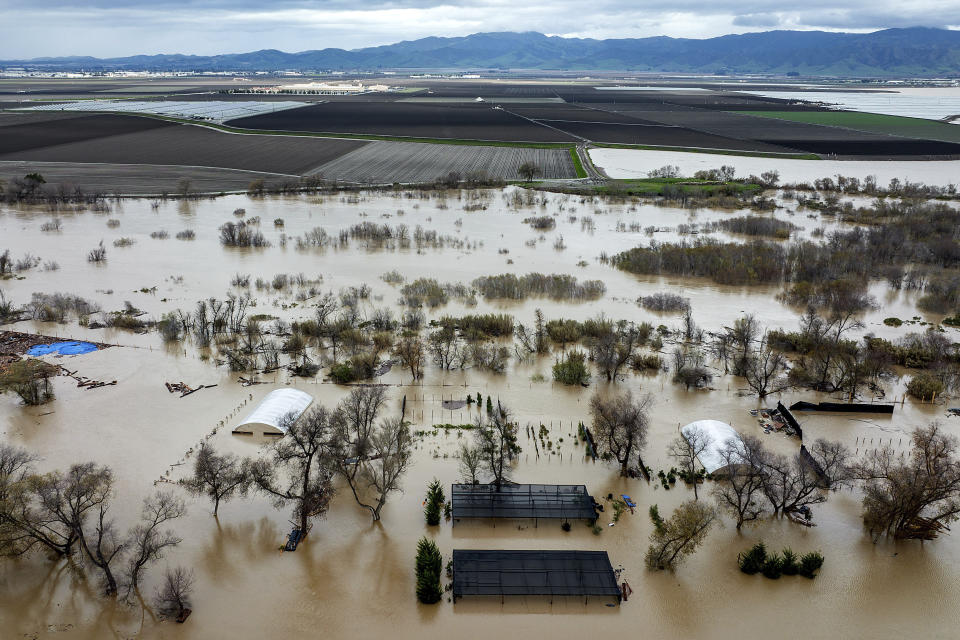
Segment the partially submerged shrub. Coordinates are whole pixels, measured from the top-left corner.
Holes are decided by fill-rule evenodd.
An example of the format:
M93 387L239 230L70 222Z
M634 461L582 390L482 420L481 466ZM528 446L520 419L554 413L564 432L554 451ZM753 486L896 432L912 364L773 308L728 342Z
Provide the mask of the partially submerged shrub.
M544 231L553 229L556 225L555 219L551 216L536 216L534 217L530 217L523 219L523 222L530 225L533 229Z
M816 577L817 573L824 563L824 557L818 552L810 552L803 555L800 560L799 573L803 576L812 579Z
M0 391L12 391L27 405L33 406L43 404L53 399L54 394L50 379L57 371L56 367L40 360L34 359L27 359L11 363L0 377Z
M767 559L767 555L765 547L762 541L755 545L745 553L741 554L739 558L739 565L742 572L752 575L761 571Z
M685 311L691 308L689 299L676 294L664 292L659 292L647 296L639 297L638 302L644 309L661 312L672 312Z
M227 222L220 227L220 241L224 246L239 247L268 247L270 244L259 230L253 228L242 223Z
M936 395L942 394L945 388L944 383L933 374L925 371L921 371L913 376L907 385L907 392L915 398L923 400L931 400Z
M534 296L548 297L559 300L592 300L602 297L606 290L605 284L599 280L590 280L579 283L576 277L566 274L552 274L530 273L525 275L505 274L476 278L472 284L484 298L495 299L514 299L519 300Z
M586 354L581 351L573 350L568 353L557 360L553 366L553 377L555 381L568 385L587 384L589 381L590 375L588 367L586 363Z
M106 249L102 240L97 247L88 252L87 261L94 263L103 263L106 259Z

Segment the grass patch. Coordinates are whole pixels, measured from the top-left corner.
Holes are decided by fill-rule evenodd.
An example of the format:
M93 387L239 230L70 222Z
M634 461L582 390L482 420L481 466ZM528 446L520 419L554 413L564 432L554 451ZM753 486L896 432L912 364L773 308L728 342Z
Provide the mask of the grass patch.
M721 149L655 145L638 145L611 143L599 143L593 142L592 147L604 148L667 151L698 153L720 155L754 157L811 160L821 160L819 155L811 153L791 153L761 152Z
M745 193L762 190L759 185L734 181L719 183L697 181L687 178L638 178L634 179L612 180L604 185L592 185L595 190L600 193L614 193L626 195L645 195L649 196L664 195L664 190L673 191L679 190L686 193L711 194L718 192L733 193Z
M958 126L926 119L860 112L838 111L746 111L739 114L818 125L840 127L867 132L960 143L960 130Z
M582 162L576 147L569 147L569 151L574 167L577 178L587 178L588 174L583 166Z

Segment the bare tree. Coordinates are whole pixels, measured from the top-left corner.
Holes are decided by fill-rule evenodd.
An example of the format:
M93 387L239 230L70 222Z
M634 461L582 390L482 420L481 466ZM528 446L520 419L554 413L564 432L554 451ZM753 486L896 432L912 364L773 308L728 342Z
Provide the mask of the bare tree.
M379 521L381 509L385 504L390 493L400 490L400 479L410 464L413 445L412 435L406 422L400 417L384 419L369 436L369 458L357 461L356 466L360 468L360 476L348 482L358 504L369 510L374 521ZM361 498L358 489L369 494L372 500L368 502Z
M49 533L44 531L42 524L34 522L29 504L29 491L28 482L35 457L22 448L0 442L0 555L9 556L21 555L37 544L43 544L53 551L60 553L66 541L61 530L55 529ZM44 541L51 538L50 543Z
M732 348L733 368L734 374L744 376L747 369L752 349L760 330L759 322L753 314L746 314L735 321L733 327L726 328L729 338L729 343Z
M909 457L903 457L887 446L868 452L853 469L853 476L864 481L864 521L875 541L884 533L900 538L927 538L960 516L960 460L956 457L958 442L956 437L946 434L937 422L927 427L915 429L912 438L913 444Z
M386 399L383 387L360 387L354 389L340 404L333 418L333 433L331 457L338 471L347 482L357 503L370 511L374 521L380 520L380 512L389 494L400 489L399 481L409 464L412 447L412 438L407 424L400 418L384 420L377 426L376 419ZM360 495L373 492L374 496L372 504Z
M171 617L181 622L191 613L191 596L193 591L194 581L193 572L182 567L177 567L173 569L167 569L163 582L158 590L155 600L156 608L166 617Z
M775 514L787 514L802 510L810 505L825 502L827 498L826 491L839 485L847 478L847 467L850 454L849 450L840 443L818 439L805 456L803 451L788 458L781 455L767 454L763 456L763 490Z
M428 347L435 364L441 368L447 370L458 368L462 368L465 363L465 354L462 343L453 326L448 325L440 328L429 334L428 341Z
M400 361L402 366L410 370L412 378L415 381L423 377L423 370L425 359L425 348L423 340L418 336L405 336L398 341L394 347L393 353Z
M720 448L721 468L713 474L717 479L714 489L714 495L720 507L735 517L737 530L741 529L744 523L756 520L763 514L764 510L758 499L762 494L764 483L764 469L766 453L759 440L753 436L744 436L737 438L731 438Z
M603 457L616 459L621 468L620 472L622 476L628 475L628 469L631 458L636 455L641 466L640 454L646 443L648 427L648 419L647 412L653 402L652 396L647 394L635 400L629 391L607 397L602 397L598 391L593 395L590 402L590 409L598 452Z
M244 494L250 486L250 480L245 468L234 454L218 454L212 446L203 445L198 453L194 466L194 474L189 478L182 480L181 484L189 491L195 495L205 495L213 501L213 516L217 518L220 501L228 500L238 493Z
M703 541L717 518L716 510L711 506L695 501L686 501L677 508L668 520L664 520L659 513L657 505L650 506L650 516L654 526L654 531L650 537L650 544L645 559L648 568L652 570L673 569L696 550Z
M590 341L591 356L599 370L605 374L608 381L616 381L619 371L631 360L640 344L640 333L635 324L624 321L613 323L601 318L597 323L603 330Z
M304 537L308 532L310 519L322 516L326 511L333 493L330 471L327 460L332 429L330 412L320 405L307 411L297 420L295 414L289 414L281 420L281 428L286 435L271 446L270 460L260 459L249 462L247 466L252 480L260 490L273 497L275 504L278 508L290 503L294 504L293 519Z
M699 426L692 426L686 433L682 433L672 440L668 448L668 455L676 459L681 468L685 470L693 480L693 485L696 501L698 497L697 461L700 455L710 447L712 439L708 433Z
M765 332L754 351L745 357L743 374L749 386L761 399L772 393L779 393L790 386L783 374L787 369L787 359L783 353L770 347L767 334Z
M142 574L147 565L163 557L164 550L179 544L182 540L170 530L160 530L163 525L184 515L186 511L183 501L168 493L158 492L144 500L141 523L136 526L131 533L129 544L133 554L128 563L128 589L130 593L137 591Z
M498 491L506 483L510 481L511 464L521 450L517 436L518 426L512 419L511 412L498 401L495 409L487 417L481 416L476 419L474 431L478 450L483 461L484 470L490 474Z
M101 571L106 594L112 596L118 594L118 586L112 565L126 549L126 542L121 541L116 531L115 523L109 518L110 500L113 494L113 475L109 468L96 466L93 462L71 466L65 477L66 511L75 525L78 540L89 561ZM73 506L82 501L90 505L81 512ZM86 517L86 511L92 511L92 518ZM88 523L91 518L93 522L91 527Z
M539 166L532 162L526 161L517 168L518 175L525 181L529 182L542 173L542 171Z
M480 448L471 446L467 443L461 443L459 450L459 468L461 480L468 484L477 484L483 461L482 453Z

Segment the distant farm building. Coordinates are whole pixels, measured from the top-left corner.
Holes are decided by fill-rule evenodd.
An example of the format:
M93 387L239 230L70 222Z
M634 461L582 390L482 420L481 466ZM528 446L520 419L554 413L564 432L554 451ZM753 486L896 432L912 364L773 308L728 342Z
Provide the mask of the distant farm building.
M250 87L237 90L235 92L265 94L319 95L354 95L375 92L384 92L389 90L389 85L365 85L361 83L333 83L314 82L269 86Z
M312 396L302 391L284 388L272 391L265 397L249 415L234 428L233 433L238 434L268 435L279 436L284 435L289 425L295 423L313 402Z
M683 427L681 432L685 438L689 439L691 432L697 429L701 430L709 440L708 446L698 457L706 472L712 474L718 472L722 473L726 463L722 454L723 447L731 440L739 440L740 436L729 424L716 420L707 419L693 422Z

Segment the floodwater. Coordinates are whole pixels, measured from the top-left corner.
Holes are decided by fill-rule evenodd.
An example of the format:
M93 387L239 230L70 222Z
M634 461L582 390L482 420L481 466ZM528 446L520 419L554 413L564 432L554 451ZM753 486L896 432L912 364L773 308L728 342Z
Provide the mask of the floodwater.
M602 148L589 150L591 160L610 177L615 179L646 178L648 172L667 165L679 166L681 175L693 175L696 171L714 169L727 165L735 167L737 176L760 175L763 171L777 170L782 183L812 183L815 179L840 175L862 179L874 175L878 184L884 186L894 179L930 185L948 185L960 182L960 160L903 161L821 160L807 160L726 155L720 154Z
M882 91L871 92L867 91L852 92L836 91L796 91L787 89L779 90L755 91L751 90L744 92L765 97L826 103L840 109L873 113L938 120L957 117L960 113L960 87L883 87Z
M726 638L765 634L787 637L956 637L960 540L951 534L930 542L870 542L859 521L859 494L845 489L814 509L817 528L769 519L739 534L728 519L710 534L703 548L674 573L649 573L642 563L652 526L645 514L652 503L667 513L691 492L618 477L614 466L586 461L574 440L593 390L532 381L537 372L549 378L552 356L539 361L511 365L506 375L429 368L421 385L396 367L379 380L390 385L388 411L397 413L404 395L414 430L429 430L432 424L469 422L472 410L445 411L440 402L470 392L494 396L514 410L521 424L547 425L556 453L537 456L527 436L514 476L520 482L584 483L595 497L628 492L640 507L611 528L607 508L599 536L580 523L567 534L555 523L514 522L424 525L421 504L427 483L435 476L447 485L457 480L457 433L423 436L401 493L391 495L378 525L342 491L296 554L280 554L290 515L259 495L227 502L215 520L206 501L188 498L189 514L173 524L184 541L151 569L144 594L151 594L165 565L185 565L196 571L194 613L184 625L156 621L148 608L113 604L97 595L96 581L39 555L0 564L0 636L97 638L428 637L486 638L506 635L565 638L635 634L653 638ZM549 194L544 206L509 208L510 189L441 199L372 194L350 197L225 198L185 203L111 202L111 212L60 213L62 232L39 231L51 213L30 208L0 210L0 247L59 261L58 271L35 269L0 284L9 297L22 304L35 291L76 293L115 311L127 300L154 316L211 296L223 297L235 272L270 278L281 271L322 277L324 290L369 283L375 304L396 307L397 291L378 278L386 270L456 282L499 272L562 272L607 282L607 295L594 303L564 303L536 300L508 304L479 302L474 311L503 310L528 323L539 306L548 318L606 315L676 325L679 318L646 313L633 302L639 296L668 289L690 297L697 323L715 330L749 310L769 326L796 326L797 312L774 301L775 289L722 287L703 281L635 277L599 263L596 256L650 241L644 232L617 231L618 224L663 227L656 240L677 239L677 225L709 222L733 213L619 205ZM50 359L93 379L118 381L118 385L86 391L58 376L54 403L27 409L9 394L0 395L0 437L38 453L43 471L90 459L113 467L118 481L114 515L123 530L135 521L141 500L162 480L183 477L201 440L242 455L258 455L259 441L230 434L231 427L274 387L289 385L309 392L318 403L332 407L349 389L314 379L293 378L284 370L259 376L263 384L242 388L234 375L204 359L190 346L164 347L158 335L80 328L75 321L64 326L23 321L12 328L124 345L80 356ZM628 602L616 608L599 599L477 598L428 606L416 604L412 566L417 538L433 536L447 559L454 548L605 549L635 592ZM672 466L665 447L681 425L702 417L724 420L782 453L797 451L798 441L779 434L765 435L748 411L759 406L735 378L718 376L712 390L684 391L665 376L630 376L615 386L656 396L644 461L655 470ZM280 216L291 239L318 225L331 232L361 220L421 226L464 239L465 246L417 250L296 250L292 241L283 248L272 221ZM907 401L890 416L802 415L806 434L840 440L861 453L883 441L904 450L910 429L944 417L944 407ZM827 562L816 581L790 576L774 581L738 572L735 555L761 539L772 549L822 550ZM273 247L259 250L221 249L215 231L239 206L260 219ZM878 283L872 289L885 307L866 316L867 330L892 337L918 328L883 326L882 317L917 315L909 293L889 293ZM253 291L257 312L292 319L310 314L288 293ZM558 213L558 230L540 234L521 221L527 216ZM167 392L163 382L216 385L183 398ZM102 238L109 250L106 266L91 265L84 256ZM779 212L809 233L822 221ZM468 307L452 303L429 316L463 313ZM195 229L196 241L174 240L176 230ZM114 248L111 241L122 236L137 239L129 248ZM815 395L796 391L780 398L787 403ZM580 230L584 216L595 221L593 234ZM171 233L167 241L148 237L159 228ZM467 213L462 206L479 202L488 209ZM901 397L902 384L893 384L886 397ZM552 247L559 233L568 247L561 252Z

